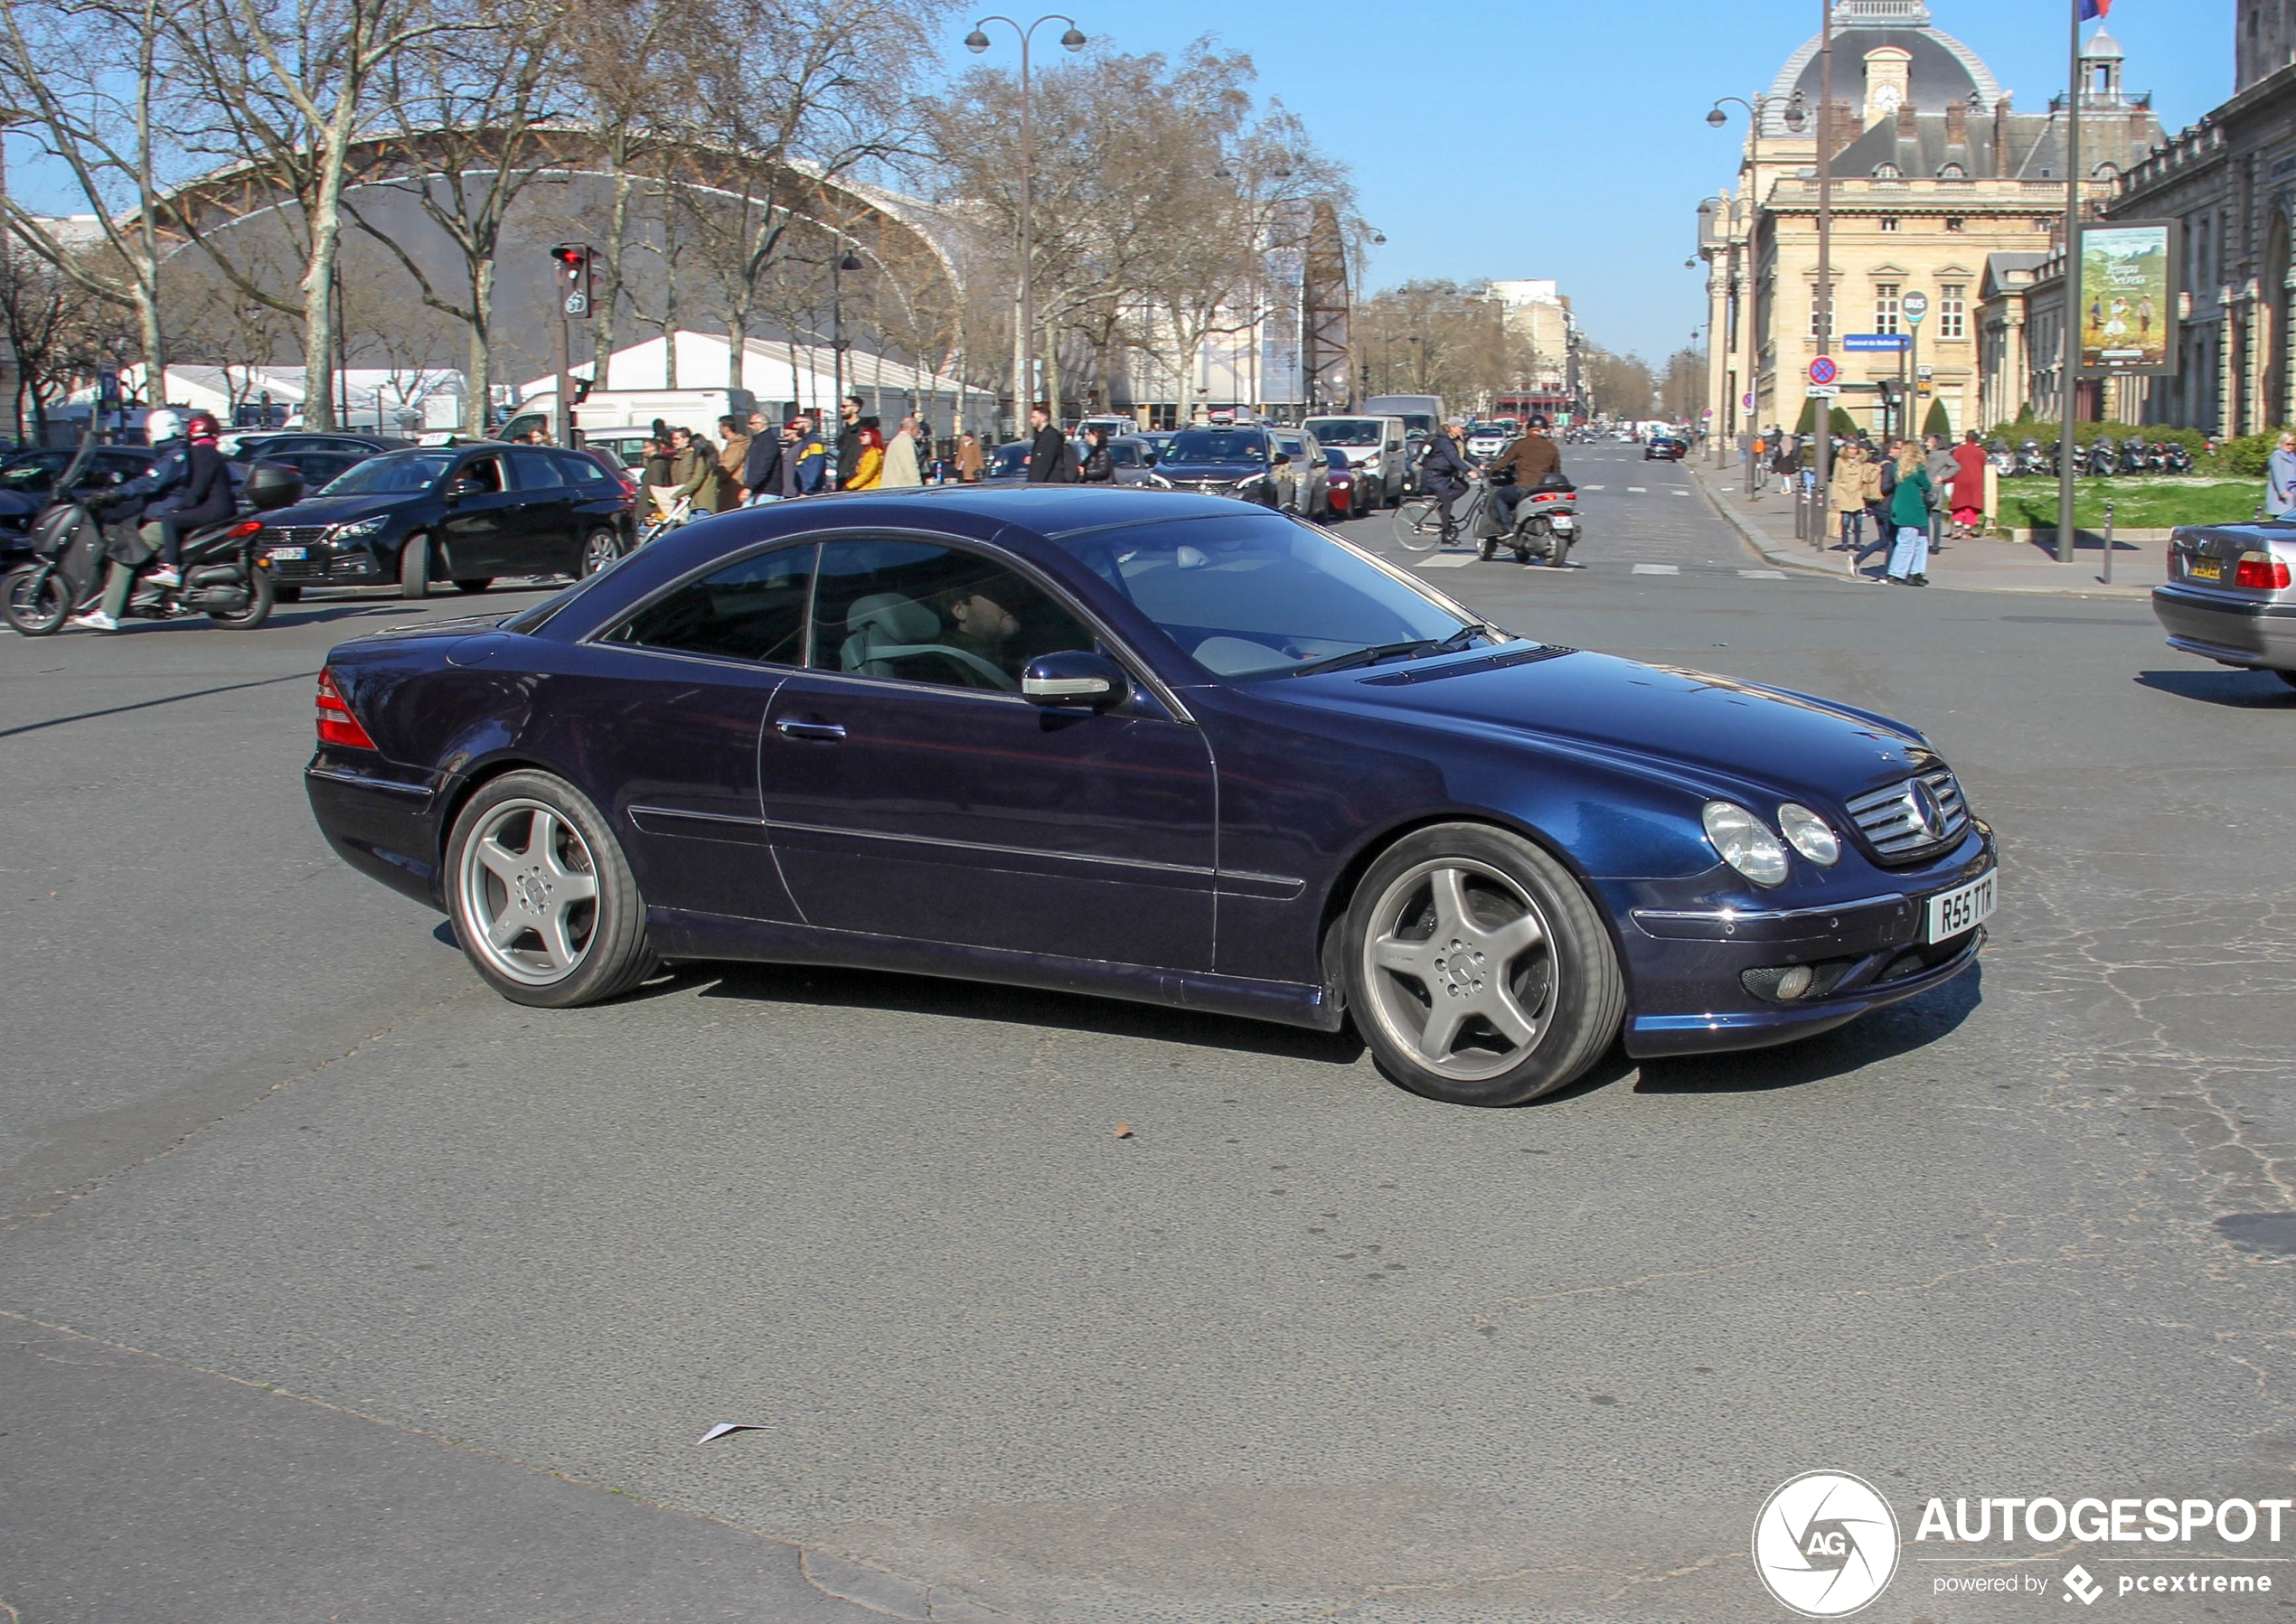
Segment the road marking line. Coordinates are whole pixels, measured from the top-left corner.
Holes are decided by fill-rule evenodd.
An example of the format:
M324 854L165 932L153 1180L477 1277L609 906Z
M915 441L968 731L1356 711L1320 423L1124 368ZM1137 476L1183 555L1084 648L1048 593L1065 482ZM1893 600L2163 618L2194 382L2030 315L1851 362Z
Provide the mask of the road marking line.
M1783 572L1771 569L1740 568L1736 572L1742 578L1764 579L1786 579Z
M1433 568L1463 567L1476 561L1476 557L1473 553L1454 555L1437 555L1420 560L1416 567L1423 569Z
M1633 573L1638 575L1677 576L1680 572L1680 566L1669 564L1638 563L1633 566Z
M1579 489L1586 491L1596 491L1604 490L1606 486L1601 483L1582 484Z
M1679 489L1670 489L1669 493L1680 496L1687 497L1689 493L1686 490Z
M1631 485L1625 488L1631 493L1647 493L1648 487L1638 487Z

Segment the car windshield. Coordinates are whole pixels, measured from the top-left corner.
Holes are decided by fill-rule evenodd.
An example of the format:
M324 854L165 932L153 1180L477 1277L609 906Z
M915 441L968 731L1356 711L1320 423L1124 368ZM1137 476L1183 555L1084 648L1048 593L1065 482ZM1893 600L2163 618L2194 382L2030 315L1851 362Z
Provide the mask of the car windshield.
M1326 446L1368 446L1380 445L1382 426L1378 419L1315 419L1310 426L1320 442Z
M1277 514L1247 511L1231 515L1173 521L1078 535L1065 543L1077 557L1124 595L1204 669L1218 676L1247 680L1287 676L1321 664L1358 663L1466 645L1485 629L1410 582L1322 531Z
M1166 461L1180 463L1261 463L1266 459L1266 438L1256 430L1203 429L1182 431L1176 436Z
M0 488L18 492L44 492L50 489L54 477L65 464L57 457L42 456L15 463L0 471Z
M1023 473L1026 459L1031 449L1031 442L1014 442L999 446L992 453L987 472L991 477L1006 477L1016 476Z
M456 452L438 452L379 455L359 463L326 485L321 493L329 496L377 493L401 493L428 490L440 479L455 463Z

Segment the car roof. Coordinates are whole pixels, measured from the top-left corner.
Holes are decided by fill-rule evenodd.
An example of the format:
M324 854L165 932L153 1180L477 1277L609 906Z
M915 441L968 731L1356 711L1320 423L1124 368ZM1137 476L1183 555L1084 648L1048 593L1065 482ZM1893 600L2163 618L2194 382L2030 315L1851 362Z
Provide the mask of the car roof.
M1050 539L1114 526L1237 514L1240 506L1234 499L1134 486L1062 484L1008 485L947 485L854 491L806 498L798 505L805 512L823 514L823 526L900 521L898 508L919 506L980 516ZM875 516L851 510L880 505L889 511Z

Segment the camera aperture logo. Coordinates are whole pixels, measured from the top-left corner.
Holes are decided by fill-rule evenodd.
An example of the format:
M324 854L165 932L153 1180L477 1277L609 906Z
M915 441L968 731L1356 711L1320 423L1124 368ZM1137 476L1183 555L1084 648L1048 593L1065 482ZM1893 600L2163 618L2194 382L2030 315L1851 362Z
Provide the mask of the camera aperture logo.
M1815 1471L1797 1476L1773 1492L1756 1517L1753 1544L1754 1567L1776 1601L1806 1618L1832 1619L1852 1615L1879 1596L1895 1574L1900 1554L1900 1531L1893 1510L1873 1486L1847 1473Z

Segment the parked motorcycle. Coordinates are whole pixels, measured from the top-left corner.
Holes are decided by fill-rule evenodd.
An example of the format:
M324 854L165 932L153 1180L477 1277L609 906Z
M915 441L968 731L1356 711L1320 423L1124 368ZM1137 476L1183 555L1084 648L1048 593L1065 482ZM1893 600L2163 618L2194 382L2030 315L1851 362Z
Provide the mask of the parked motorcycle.
M2172 474L2189 474L2194 466L2191 451L2180 442L2167 442L2162 445L2162 472Z
M52 635L72 617L100 604L108 567L99 492L83 498L77 487L91 446L84 441L79 455L55 483L55 499L34 521L31 542L33 561L13 569L0 582L0 614L17 632L29 636ZM170 619L200 613L231 629L254 629L265 622L277 599L273 576L255 540L264 523L243 512L230 520L195 529L182 539L179 586L163 587L149 578L150 563L141 568L125 612L131 618ZM300 499L304 487L300 473L284 465L256 463L249 470L240 495L256 513L285 506Z
M2021 443L2016 456L2015 472L2019 476L2036 477L2054 472L2054 452L2045 455L2039 440L2029 437Z

